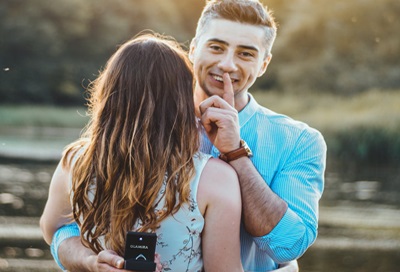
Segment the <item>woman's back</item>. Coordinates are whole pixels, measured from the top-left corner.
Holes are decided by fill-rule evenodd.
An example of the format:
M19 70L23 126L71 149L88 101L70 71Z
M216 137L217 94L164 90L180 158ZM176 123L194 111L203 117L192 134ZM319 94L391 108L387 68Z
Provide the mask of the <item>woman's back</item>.
M204 270L209 271L241 271L239 235L239 230L241 207L240 190L235 171L227 164L218 159L213 159L210 155L199 152L194 157L195 174L190 182L190 191L189 202L182 205L176 213L165 218L156 231L157 241L156 251L160 256L164 271L186 271L195 272ZM165 204L164 194L166 186L165 181L156 200L155 212L160 215ZM131 230L139 229L142 224L138 220ZM100 237L102 247L110 249L104 242L104 237ZM70 175L68 186L71 190L72 182ZM76 162L76 157L71 161ZM228 260L229 266L224 260ZM78 152L78 156L82 153Z
M216 159L212 159L210 155L198 152L194 158L195 174L190 183L190 190L189 203L185 203L176 213L167 217L160 223L160 227L156 230L157 238L156 252L160 255L164 271L213 271L241 271L239 236L239 230L241 207L240 192L236 174L226 163ZM156 213L160 213L164 203L165 182L159 193L155 208ZM231 261L229 265L224 262L224 258ZM133 229L137 229L140 225L139 221ZM207 252L202 253L205 247Z
M201 174L210 157L211 156L199 153L195 157L194 161L195 171L195 176L191 179L190 190L189 203L185 203L175 214L170 215L161 222L160 227L156 230L157 236L157 243L156 252L160 254L161 258L161 262L165 271L202 271L203 265L201 243L201 236L204 226L204 218L202 213L199 209L197 201L197 192ZM164 200L162 195L165 190L165 183L159 192L160 200L155 208L157 213L164 205Z

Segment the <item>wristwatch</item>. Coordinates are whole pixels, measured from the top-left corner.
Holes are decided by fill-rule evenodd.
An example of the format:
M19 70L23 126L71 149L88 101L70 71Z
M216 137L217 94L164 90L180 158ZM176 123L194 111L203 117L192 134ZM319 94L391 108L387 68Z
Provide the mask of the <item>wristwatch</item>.
M226 162L229 162L245 156L250 157L254 156L253 155L252 152L245 141L242 138L240 141L240 147L237 149L231 151L224 154L221 153L219 156L220 159Z

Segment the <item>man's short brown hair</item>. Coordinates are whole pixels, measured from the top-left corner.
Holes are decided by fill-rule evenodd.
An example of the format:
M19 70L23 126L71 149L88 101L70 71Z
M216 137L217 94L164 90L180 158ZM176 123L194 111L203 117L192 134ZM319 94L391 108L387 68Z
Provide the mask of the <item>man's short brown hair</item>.
M232 21L257 26L262 26L265 30L265 41L266 53L269 54L276 36L277 27L271 12L257 0L207 0L206 5L203 10L197 25L196 34L195 39L199 38L206 30L207 24L213 19L224 19Z

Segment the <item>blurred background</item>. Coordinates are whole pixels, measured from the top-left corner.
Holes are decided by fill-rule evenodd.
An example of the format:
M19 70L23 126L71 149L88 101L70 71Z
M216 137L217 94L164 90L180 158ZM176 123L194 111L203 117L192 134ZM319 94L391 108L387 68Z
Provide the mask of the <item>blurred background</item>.
M301 271L385 271L400 271L400 12L400 2L396 0L337 0L329 2L322 0L269 0L262 2L272 9L279 24L278 35L272 52L273 58L265 76L258 80L250 91L262 105L308 123L322 132L328 145L328 160L325 191L321 201L319 237L316 242L299 260ZM85 0L0 0L0 271L58 271L38 228L38 220L46 201L49 183L64 146L78 137L87 120L85 105L85 89L118 46L144 29L150 29L174 37L186 47L195 33L196 22L204 5L204 0Z

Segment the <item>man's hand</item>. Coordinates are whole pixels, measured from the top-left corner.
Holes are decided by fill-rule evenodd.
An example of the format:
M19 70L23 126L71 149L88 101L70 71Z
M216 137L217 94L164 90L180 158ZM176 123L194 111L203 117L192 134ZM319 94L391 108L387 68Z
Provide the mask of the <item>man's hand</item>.
M215 95L203 101L199 107L201 115L201 121L210 140L217 149L222 153L228 152L238 148L240 144L240 131L238 113L234 106L234 95L232 83L228 73L224 73L223 77L224 85L224 93L222 98Z
M118 255L117 254L117 253L111 250L103 250L97 255L97 259L96 257L94 257L95 261L93 265L94 270L91 271L100 272L112 272L116 271L120 272L131 271L129 270L124 270L124 259ZM160 272L162 271L162 267L160 257L160 255L156 253L155 255L156 271L156 272Z
M111 250L104 250L97 254L90 249L84 246L81 242L80 237L76 236L67 239L62 242L58 250L58 255L62 264L68 271L81 272L128 272L128 270L124 270L124 259ZM156 272L162 272L162 267L159 254L155 253Z
M103 250L97 255L92 255L88 257L88 261L90 269L90 271L99 272L106 272L125 271L127 270L122 270L124 266L124 259L116 254L114 251L108 250Z

